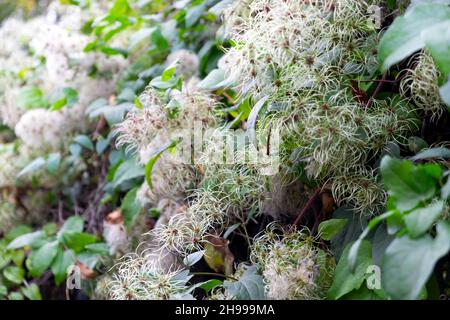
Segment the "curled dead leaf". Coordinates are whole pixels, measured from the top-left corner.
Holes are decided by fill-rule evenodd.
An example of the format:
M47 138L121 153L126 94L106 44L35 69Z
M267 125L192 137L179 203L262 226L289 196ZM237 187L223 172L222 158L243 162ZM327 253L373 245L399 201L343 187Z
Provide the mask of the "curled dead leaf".
M88 267L82 263L78 261L77 260L76 265L79 267L81 275L82 278L87 280L90 279L95 279L96 277L96 272Z
M108 100L109 105L115 105L117 101L117 99L115 95L111 95Z
M122 213L120 209L118 209L108 214L105 219L105 222L111 224L122 224L124 223L124 219L122 215Z
M334 210L335 202L331 194L327 192L325 192L321 194L321 198L322 206L324 213L329 214L330 214L335 211Z
M213 270L218 273L222 273L226 275L231 275L233 272L233 267L234 257L233 253L229 250L229 241L218 236L209 235L206 239L207 241L204 247L205 251L204 258L208 265Z

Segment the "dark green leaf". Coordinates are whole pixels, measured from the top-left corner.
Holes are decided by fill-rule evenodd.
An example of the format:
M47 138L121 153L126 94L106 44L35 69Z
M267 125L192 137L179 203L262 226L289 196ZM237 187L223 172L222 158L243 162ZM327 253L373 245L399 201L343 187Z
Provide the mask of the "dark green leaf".
M94 146L91 140L88 136L84 135L78 135L78 136L74 138L74 141L84 147L92 151L94 151Z
M47 161L47 169L49 173L54 174L56 173L59 167L61 161L61 157L60 153L53 153L49 155Z
M9 266L3 270L3 276L10 281L16 284L21 284L23 281L25 277L25 273L24 269L16 266Z
M427 232L438 218L442 215L444 208L444 201L437 201L426 207L416 209L409 213L404 217L405 222L408 229L408 232L411 238L416 238L422 235Z
M151 176L153 168L156 162L163 153L164 151L169 150L173 148L177 145L179 141L178 140L174 140L174 141L169 142L164 145L156 150L155 153L147 163L145 167L145 177L146 181L152 191L153 188Z
M239 279L239 281L224 281L223 286L234 299L239 300L265 300L265 289L264 280L262 276L258 274L257 266L252 265L247 268Z
M0 298L2 298L7 295L8 292L7 287L1 284L0 285Z
M41 90L37 87L23 87L19 92L17 99L17 105L20 107L28 109L39 108L43 108L47 107L48 103L45 99Z
M406 235L393 241L386 251L382 264L382 282L383 288L390 297L394 299L417 299L420 295L438 260L448 252L450 248L450 223L446 222L440 222L437 226L437 235L435 239L428 235L426 235L418 239L412 239Z
M378 59L382 70L386 71L388 68L406 58L415 52L421 49L425 46L426 36L434 28L440 24L450 21L450 8L444 4L428 3L430 4L420 4L407 11L405 15L397 18L383 36L380 42Z
M73 250L78 253L78 252L82 251L85 247L87 245L97 242L97 237L91 234L80 232L65 232L62 236L62 242L69 248Z
M133 158L122 163L117 169L114 175L113 182L113 186L116 188L126 181L144 176L145 175L144 168L143 169L141 165L139 165Z
M33 251L30 257L30 272L33 277L38 277L45 271L50 267L58 252L58 248L59 246L57 241L53 241L45 244L40 248L36 251Z
M21 291L25 297L31 300L42 300L42 296L41 295L40 290L37 284L33 283L32 283L25 287L22 287Z
M214 69L201 81L197 85L199 89L206 90L216 90L225 88L230 86L233 84L234 80L233 78L228 76L223 70L219 69Z
M59 285L66 279L67 275L67 271L70 265L74 264L74 253L70 250L63 250L62 248L58 248L58 253L51 266L51 269L55 277L55 282L58 286Z
M50 98L50 103L51 105L50 110L52 111L56 111L61 109L65 106L71 106L78 102L78 93L75 89L71 88L64 88L56 91Z
M11 300L23 300L24 298L21 292L12 292L8 295L8 299Z
M70 217L64 222L64 223L57 235L59 241L63 240L62 239L63 234L69 232L82 232L84 227L84 220L81 216L75 215Z
M189 288L189 292L191 292L195 289L197 288L201 288L206 292L204 293L209 293L210 291L216 287L220 286L223 282L223 281L216 279L212 279L203 282L197 283Z
M201 5L194 6L190 8L187 10L185 18L186 26L188 28L192 27L201 17L205 11L206 7L204 4L199 4Z
M11 241L18 237L28 233L30 233L32 232L32 228L30 226L26 225L20 225L18 226L13 228L5 235L5 239L9 241Z
M175 73L177 67L179 63L179 61L177 60L175 60L164 70L161 76L162 81L167 82L165 81L169 81L172 78Z
M324 221L319 225L318 232L319 233L321 238L325 240L330 240L340 232L341 232L343 228L347 225L348 221L347 219L329 219L331 220Z
M420 202L425 201L433 197L436 192L436 186L437 182L435 178L428 173L423 165L414 166L411 162L395 159L387 156L383 158L380 167L384 184L387 189L389 194L395 198L398 209L404 211L411 210Z
M438 148L433 148L424 150L422 151L418 154L412 157L411 158L412 161L424 160L435 159L446 159L450 158L450 149L442 147L436 147Z
M448 199L450 195L450 178L447 178L447 180L443 187L441 189L441 199L445 201L448 200Z
M449 77L447 82L440 88L440 94L442 99L446 105L450 107L450 77Z
M353 272L352 268L348 259L351 245L348 245L344 251L336 267L335 274L332 285L328 292L328 299L338 299L352 291L359 289L365 280L365 276L368 266L372 264L372 245L366 240L362 240L358 252L356 260L356 267Z
M109 247L106 243L100 242L102 243L96 243L90 244L85 246L85 249L90 251L94 253L97 253L103 255L108 255L109 253Z
M9 244L7 248L10 249L16 249L21 248L25 246L32 246L33 243L36 243L42 241L45 237L45 236L44 232L40 231L35 231L37 232L28 233L20 236L15 239L10 243Z
M30 163L23 169L19 172L18 177L23 176L37 171L43 167L46 163L46 161L44 158L40 157L38 157Z
M86 266L91 269L94 269L98 262L100 258L100 256L98 253L92 252L84 251L77 254L77 260L79 261Z
M124 221L125 225L129 228L133 223L138 215L139 215L141 208L140 204L139 203L136 198L136 195L139 189L140 188L133 188L126 194L122 202L121 206L121 210L124 217Z

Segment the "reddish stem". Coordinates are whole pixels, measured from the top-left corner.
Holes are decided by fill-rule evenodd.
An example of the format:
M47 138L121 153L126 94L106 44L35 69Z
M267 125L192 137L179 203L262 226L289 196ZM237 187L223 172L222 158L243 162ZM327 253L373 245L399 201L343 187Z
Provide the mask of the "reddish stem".
M381 91L381 90L383 86L386 82L387 74L385 74L387 73L383 74L382 78L379 82L376 88L368 102L366 106L366 108L370 108L373 104L374 99L376 98Z
M308 211L309 209L313 208L313 205L315 201L321 193L321 189L320 188L316 190L312 197L311 197L303 208L302 210L293 223L293 225L298 226L300 222L303 217Z

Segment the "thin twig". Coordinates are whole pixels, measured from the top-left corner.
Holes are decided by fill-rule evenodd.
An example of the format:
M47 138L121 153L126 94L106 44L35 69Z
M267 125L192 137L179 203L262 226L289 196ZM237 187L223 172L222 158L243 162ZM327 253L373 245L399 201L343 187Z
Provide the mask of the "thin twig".
M63 204L62 200L58 200L58 218L59 224L63 225L61 224L64 222L63 213Z
M378 84L376 88L368 102L366 106L367 109L372 107L374 100L378 95L380 93L383 86L386 82L387 74L386 72L385 74L383 74L382 78Z
M303 208L302 210L293 223L293 225L298 226L300 222L303 217L308 211L308 210L312 208L314 203L316 200L319 195L320 197L321 192L321 188L320 188L316 190L312 197L311 197Z

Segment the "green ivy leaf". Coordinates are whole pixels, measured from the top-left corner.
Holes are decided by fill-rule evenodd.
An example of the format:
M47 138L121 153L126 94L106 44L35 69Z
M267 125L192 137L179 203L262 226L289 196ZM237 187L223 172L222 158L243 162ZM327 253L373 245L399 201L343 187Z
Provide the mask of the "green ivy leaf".
M30 233L32 232L32 228L30 226L26 225L20 225L13 228L5 235L5 239L9 241L11 241L18 237L28 233Z
M20 236L15 239L10 243L9 244L7 248L10 249L16 249L21 248L25 246L33 246L33 244L41 243L45 237L45 235L43 231L35 231L37 232L28 233Z
M127 102L134 103L134 100L136 96L134 90L130 88L127 87L123 89L117 97L117 100L121 102Z
M447 83L443 85L440 89L440 94L442 99L447 106L450 106L450 78L449 76Z
M48 106L48 102L46 101L42 92L38 87L30 86L32 87L25 87L20 90L18 94L17 101L17 105L20 107L27 109L40 108L44 108Z
M341 300L383 300L386 298L379 294L378 295L376 290L371 290L367 288L368 287L363 285L357 290L352 291L341 298Z
M220 1L208 10L208 11L218 17L219 16L221 15L223 11L230 7L233 3L233 0L222 0Z
M443 147L435 147L437 148L433 148L427 149L422 151L416 155L410 158L410 160L415 161L425 160L436 159L449 159L450 157L450 149Z
M442 221L437 226L437 236L433 239L430 235L426 235L418 239L412 239L406 235L400 238L395 239L387 249L382 264L382 284L383 288L390 297L394 299L405 299L409 300L418 298L427 281L434 269L436 262L443 256L447 254L450 248L450 223Z
M444 201L437 201L426 207L416 209L409 213L404 217L405 222L408 229L408 233L411 238L416 238L426 233L441 215L443 211L445 206Z
M53 153L49 155L47 161L47 169L50 174L55 174L57 171L59 167L61 161L61 157L60 153Z
M441 80L447 79L450 74L450 9L447 5L447 12L448 16L446 21L426 30L422 33L422 37L424 38L427 50L431 53L437 68L441 74Z
M243 274L239 279L239 281L224 281L223 285L230 295L234 297L237 300L265 300L265 289L264 280L262 276L258 274L257 266L252 265L245 270Z
M162 81L167 82L165 81L169 81L172 78L175 73L176 69L179 64L179 60L175 60L164 70L161 76Z
M9 266L3 270L3 276L7 279L13 283L17 284L21 284L23 281L25 277L25 273L24 269L16 266Z
M53 241L45 244L40 248L36 251L33 251L29 259L30 259L29 268L30 266L30 274L34 277L38 277L45 271L49 268L56 256L58 252L58 248L59 246L58 241Z
M21 287L21 291L25 297L31 300L42 300L42 298L38 285L34 283L32 283L25 287Z
M77 254L77 260L86 266L91 269L94 269L100 259L100 255L98 253L92 252L84 251Z
M405 15L396 19L381 40L379 50L379 60L382 70L386 71L389 67L425 47L431 54L441 75L439 81L440 84L444 83L450 75L450 9L448 1L444 0L436 0L432 3L420 2L411 6ZM450 80L440 88L441 97L445 103L450 107Z
M82 150L82 146L78 144L74 143L69 146L69 150L72 156L76 158L79 157L80 157Z
M78 253L78 252L82 251L85 247L85 246L90 244L95 243L98 241L97 237L91 234L80 232L65 232L62 236L62 242L69 248L73 250Z
M25 254L24 250L15 250L9 253L12 261L13 261L16 266L21 267L25 258Z
M186 27L189 28L193 26L202 16L204 13L206 9L206 5L205 4L201 4L192 7L187 10L185 18Z
M21 292L12 292L8 295L8 299L11 300L23 300L24 298Z
M349 293L354 290L358 290L365 280L365 276L367 269L372 263L372 245L366 240L362 240L358 252L356 260L356 267L354 272L349 260L349 252L352 245L347 245L335 269L335 274L332 285L327 294L328 299L336 300Z
M70 217L66 220L61 228L57 234L57 239L62 242L62 238L65 233L72 232L82 232L84 227L84 220L81 216L75 215Z
M347 225L348 221L347 219L329 219L331 220L324 221L319 225L318 232L319 233L321 238L325 240L330 240L340 232L341 232L343 228Z
M0 269L2 269L9 264L11 260L11 256L10 253L6 252L7 251L2 248L0 248Z
M1 284L0 285L0 298L2 298L7 295L8 292L7 287Z
M201 81L197 85L199 89L206 90L211 90L211 91L225 88L230 86L234 83L234 79L231 77L227 76L227 75L224 70L218 69L214 69Z
M150 41L152 33L156 30L156 26L151 28L142 28L135 33L131 35L129 42L128 49L130 52L135 50L139 45L145 41Z
M119 165L119 166L115 172L113 180L113 187L116 188L126 181L144 176L145 172L141 165L137 163L134 159L131 159L126 161Z
M122 202L121 206L121 210L124 218L124 222L126 227L131 227L136 218L139 214L141 209L141 207L139 203L136 198L136 195L139 189L138 187L131 189L125 196Z
M367 225L367 218L360 215L356 213L353 209L347 206L344 206L339 208L333 213L332 218L339 219L347 219L348 223L347 224L342 231L337 234L331 241L331 246L333 254L337 262L339 260L347 244L351 243L357 240Z
M94 253L97 253L103 255L108 255L109 253L109 247L106 243L100 242L102 243L96 243L90 244L85 246L85 249L90 251Z
M92 107L91 111L88 117L93 118L103 115L106 119L109 125L113 125L119 123L123 120L125 113L133 109L134 105L135 104L127 102L112 106L108 105L98 106Z
M420 4L407 11L405 15L397 18L383 36L380 42L378 59L383 73L393 65L399 62L425 46L426 39L424 35L430 34L430 30L432 30L442 23L447 23L450 19L450 8L444 4L428 3L430 4Z
M390 218L399 214L398 210L391 210L371 220L368 224L366 229L361 233L359 237L351 246L348 255L348 262L351 269L353 272L357 265L357 261L360 248L363 241L368 235L370 231L374 230L379 224L385 220Z
M67 271L68 267L74 263L74 253L70 250L63 250L62 248L58 248L58 251L56 257L51 265L51 269L55 277L55 281L56 285L59 285L66 279L67 275Z
M104 138L101 135L97 140L95 148L97 153L100 155L104 153L104 152L108 147L111 141L110 137Z
M223 281L216 279L211 279L206 281L198 283L190 287L188 292L191 292L197 288L201 288L206 292L204 293L208 293L213 289L223 284Z
M78 135L78 136L74 138L74 141L84 147L91 151L94 151L94 146L91 140L88 136L84 135Z
M24 168L19 172L18 177L20 177L37 171L43 167L47 162L46 161L43 157L38 157L30 163Z
M166 51L169 47L169 43L168 42L162 33L160 28L156 28L151 34L151 38L152 42L157 49L162 52Z
M176 87L177 86L180 84L180 79L175 78L171 78L167 80L163 80L162 76L158 76L151 80L150 85L155 88L162 90L165 90Z
M450 197L450 178L447 178L447 180L443 187L441 189L441 199L445 201Z
M62 89L58 89L50 98L51 107L50 108L51 111L56 111L61 109L66 106L72 106L76 103L78 102L78 93L75 89L71 88L64 88Z
M414 166L411 162L395 159L389 156L385 156L381 162L380 169L384 184L388 191L389 195L395 198L396 204L399 210L406 211L413 209L419 202L425 201L433 197L436 192L436 188L437 182L435 178L429 174L423 165Z
M173 149L179 142L179 140L174 140L172 141L167 143L156 150L155 153L147 163L145 167L145 179L151 190L153 190L153 186L151 176L153 168L156 162L163 153L164 151Z

